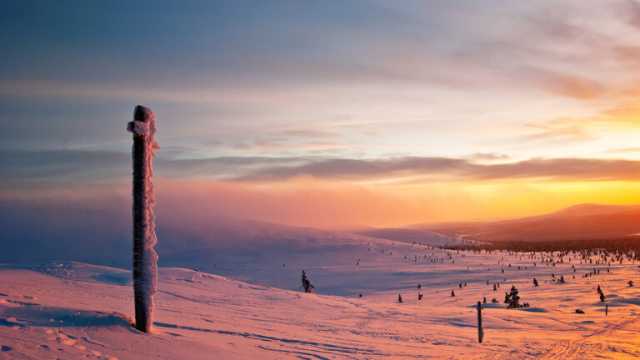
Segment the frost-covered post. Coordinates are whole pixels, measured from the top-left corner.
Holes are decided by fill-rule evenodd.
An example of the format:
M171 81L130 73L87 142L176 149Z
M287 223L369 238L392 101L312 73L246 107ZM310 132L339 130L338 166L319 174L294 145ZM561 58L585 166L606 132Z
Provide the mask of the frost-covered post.
M132 153L133 169L133 277L135 312L135 325L138 330L145 332L150 332L153 324L153 297L157 288L157 264L158 256L154 248L157 243L157 239L155 231L154 208L155 200L152 181L153 170L152 163L154 152L157 147L154 136L156 130L155 125L155 118L153 112L148 108L138 105L134 112L134 120L128 123L127 130L133 133L133 148Z
M477 310L477 316L478 336L478 342L481 343L483 342L483 337L482 316L482 305L480 301L478 301L476 306Z

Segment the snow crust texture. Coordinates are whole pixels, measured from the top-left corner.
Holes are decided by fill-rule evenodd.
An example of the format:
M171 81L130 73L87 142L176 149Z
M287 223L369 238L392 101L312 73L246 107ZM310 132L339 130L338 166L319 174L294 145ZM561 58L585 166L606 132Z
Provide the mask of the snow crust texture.
M329 270L321 276L321 266L306 265L308 275L316 287L317 293L306 294L299 290L286 290L184 268L160 268L154 328L150 335L133 329L132 291L126 280L131 274L126 270L80 263L53 263L36 266L0 265L0 359L396 359L631 359L640 357L637 335L640 330L640 287L627 285L629 280L640 283L637 262L630 260L608 264L598 263L598 257L563 256L563 261L551 264L528 254L456 252L403 243L363 242L351 266L331 260L345 255L344 248L336 248L336 255L318 254L316 263ZM293 273L292 282L299 283L299 269L290 263L263 260L260 278L272 277L274 282L288 272ZM513 284L518 288L522 303L530 303L528 308L506 309L504 294ZM484 343L478 345L476 303L485 297L488 301L483 306ZM351 295L327 295L328 287L354 287L354 280L330 282L331 278L358 279L357 294L336 288L334 293ZM598 285L607 297L604 303L598 297ZM559 259L559 254L546 254L547 259ZM537 287L531 282L534 277L540 282ZM398 304L398 294L402 294L403 302Z

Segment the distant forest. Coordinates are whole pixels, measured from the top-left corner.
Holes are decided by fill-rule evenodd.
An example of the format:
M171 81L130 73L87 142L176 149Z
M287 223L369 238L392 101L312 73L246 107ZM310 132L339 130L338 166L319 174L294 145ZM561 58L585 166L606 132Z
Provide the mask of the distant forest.
M588 249L604 249L610 251L622 251L620 252L634 251L640 254L640 236L629 236L621 238L612 238L564 240L542 241L506 241L486 242L462 245L446 246L445 249L458 250L506 250L523 252L536 251L576 251Z

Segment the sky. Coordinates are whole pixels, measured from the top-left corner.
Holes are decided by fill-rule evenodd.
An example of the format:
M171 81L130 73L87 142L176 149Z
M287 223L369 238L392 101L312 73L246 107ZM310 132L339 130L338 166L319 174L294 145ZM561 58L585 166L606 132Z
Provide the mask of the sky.
M136 104L146 105L156 112L159 148L155 165L159 207L166 210L185 206L190 213L326 228L399 225L447 221L499 219L543 213L579 203L631 204L640 202L640 85L640 3L633 1L334 1L324 2L302 1L21 1L4 1L0 19L0 205L11 207L19 202L23 217L49 217L62 207L101 209L124 203L120 213L129 214L131 135L124 130Z

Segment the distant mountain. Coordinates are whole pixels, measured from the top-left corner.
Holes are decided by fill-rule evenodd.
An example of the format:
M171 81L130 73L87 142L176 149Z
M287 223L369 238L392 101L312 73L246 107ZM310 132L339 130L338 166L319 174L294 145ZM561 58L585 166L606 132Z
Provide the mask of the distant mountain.
M640 233L640 205L622 206L591 204L580 204L551 213L543 215L502 221L457 223L433 225L422 225L424 229L462 238L488 242L519 241L593 240L614 238L619 239Z
M566 208L546 215L547 216L580 216L601 215L616 214L614 213L627 212L633 210L640 210L640 205L630 205L626 206L622 205L606 205L598 204L586 203L572 206Z

